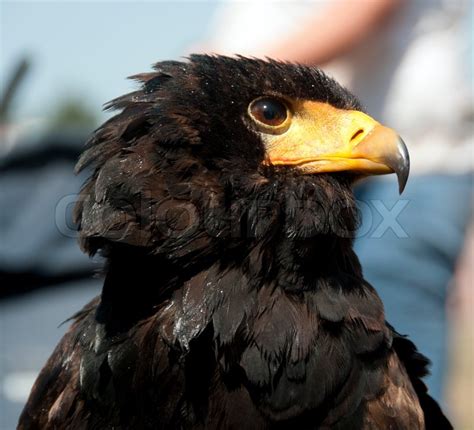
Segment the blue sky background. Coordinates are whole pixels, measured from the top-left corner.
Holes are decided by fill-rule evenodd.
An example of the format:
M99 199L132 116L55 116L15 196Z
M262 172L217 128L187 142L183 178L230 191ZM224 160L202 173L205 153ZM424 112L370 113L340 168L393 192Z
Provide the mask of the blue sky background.
M31 55L32 69L21 89L14 112L17 119L45 117L58 101L69 96L79 99L98 114L103 103L134 88L133 82L125 79L129 75L148 70L154 61L177 58L205 37L217 2L209 1L139 1L135 2L115 1L58 1L54 2L34 1L0 1L0 81L2 89L16 61L24 54Z

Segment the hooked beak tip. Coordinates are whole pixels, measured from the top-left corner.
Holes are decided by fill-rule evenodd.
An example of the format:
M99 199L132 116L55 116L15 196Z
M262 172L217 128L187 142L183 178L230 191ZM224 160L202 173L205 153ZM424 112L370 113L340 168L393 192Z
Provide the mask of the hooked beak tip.
M406 145L401 137L398 137L397 147L398 147L399 156L397 162L395 166L393 166L394 170L397 175L398 182L399 188L399 194L402 194L406 186L407 181L409 176L410 166L410 159L408 151Z

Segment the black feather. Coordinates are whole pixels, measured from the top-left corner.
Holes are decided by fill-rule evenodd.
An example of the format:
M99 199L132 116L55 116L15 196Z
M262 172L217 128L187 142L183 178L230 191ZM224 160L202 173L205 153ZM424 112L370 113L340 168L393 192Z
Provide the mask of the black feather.
M295 169L273 167L265 163L265 147L259 136L248 125L246 114L249 102L263 95L322 101L341 109L361 109L355 97L316 68L255 59L192 55L188 62L164 62L156 64L153 72L132 76L142 87L105 105L121 111L95 131L76 167L78 172L89 165L94 171L82 190L74 216L80 227L80 246L90 254L100 251L108 259L102 296L77 314L70 329L42 370L20 419L19 429L54 428L92 429L249 428L413 429L450 427L436 403L429 397L421 380L426 373L427 362L408 341L385 324L383 306L374 289L365 282L350 239L339 231L354 231L358 218L351 186L353 178L343 174L303 175ZM345 209L333 220L334 209L342 202Z

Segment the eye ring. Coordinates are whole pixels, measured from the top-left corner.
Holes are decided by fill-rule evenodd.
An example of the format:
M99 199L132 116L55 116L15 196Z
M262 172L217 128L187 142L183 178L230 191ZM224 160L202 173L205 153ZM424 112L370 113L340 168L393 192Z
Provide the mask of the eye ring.
M268 133L276 134L282 133L287 130L291 122L291 112L286 102L276 97L270 96L263 96L254 100L249 104L248 113L254 122L264 131Z

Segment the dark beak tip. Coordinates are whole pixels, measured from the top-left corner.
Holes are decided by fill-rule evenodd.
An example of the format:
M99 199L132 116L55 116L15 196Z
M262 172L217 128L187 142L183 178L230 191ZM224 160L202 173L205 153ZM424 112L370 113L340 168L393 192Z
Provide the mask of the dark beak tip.
M406 186L408 180L410 168L410 159L407 147L403 140L399 136L398 142L399 156L399 160L398 165L396 171L399 187L399 194L402 194Z
M408 171L406 174L402 174L398 173L397 176L398 177L399 193L401 195L405 189L408 178Z

